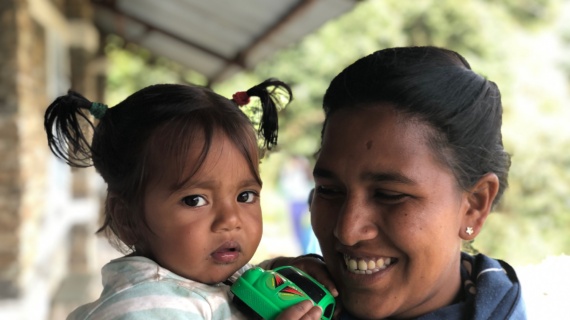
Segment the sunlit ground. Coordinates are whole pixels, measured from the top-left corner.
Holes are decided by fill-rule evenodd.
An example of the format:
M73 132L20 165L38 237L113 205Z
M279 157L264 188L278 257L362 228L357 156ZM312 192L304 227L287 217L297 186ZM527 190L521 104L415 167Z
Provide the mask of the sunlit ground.
M539 264L515 267L522 285L523 295L527 308L528 319L569 319L568 311L569 299L570 277L567 276L570 269L570 256L550 256Z

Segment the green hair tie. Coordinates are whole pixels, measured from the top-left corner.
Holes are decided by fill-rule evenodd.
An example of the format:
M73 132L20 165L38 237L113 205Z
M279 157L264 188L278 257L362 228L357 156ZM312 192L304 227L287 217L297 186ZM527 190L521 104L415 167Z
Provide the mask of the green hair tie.
M104 115L106 111L108 108L108 106L104 104L96 102L92 102L91 106L89 110L92 115L97 119L101 119Z

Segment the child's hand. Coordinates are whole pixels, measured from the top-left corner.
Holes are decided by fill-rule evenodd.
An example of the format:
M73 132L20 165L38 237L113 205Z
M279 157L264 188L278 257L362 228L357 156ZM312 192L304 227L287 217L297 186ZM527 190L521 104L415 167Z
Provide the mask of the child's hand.
M338 292L334 283L323 261L315 256L305 255L294 258L290 260L289 264L302 270L311 276L319 282L329 290L333 297L338 297Z
M323 261L314 255L303 255L305 256L293 257L280 257L265 261L263 262L267 265L264 267L273 269L277 267L288 265L296 267L302 270L314 278L329 290L333 297L337 298L333 319L337 319L342 309L342 306L338 297L339 293ZM287 315L298 315L303 313L292 313L294 308L299 307L300 303L292 307L283 312L281 316L276 319L287 319ZM312 318L301 318L304 319L314 319Z
M338 298L338 291L323 261L315 256L309 255L305 255L294 258L289 261L289 264L302 270L314 278L318 281L329 290L333 297ZM337 300L333 318L337 319L342 309L342 306L339 299L335 299Z
M275 320L293 320L297 319L302 320L318 320L321 318L322 312L321 308L317 306L314 306L312 302L308 300L306 300L299 303L288 308L279 315Z

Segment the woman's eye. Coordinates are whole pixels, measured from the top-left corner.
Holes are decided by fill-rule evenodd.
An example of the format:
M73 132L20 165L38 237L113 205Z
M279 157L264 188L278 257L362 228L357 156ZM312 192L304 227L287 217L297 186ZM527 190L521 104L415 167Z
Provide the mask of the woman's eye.
M378 191L374 193L376 198L386 202L394 203L398 202L402 200L408 196L407 194L386 192L384 192Z
M238 202L249 203L250 203L254 202L257 195L255 192L251 191L247 191L239 194L237 198Z
M206 205L207 203L204 197L197 195L192 195L183 198L182 201L184 204L190 207L200 207Z
M339 189L331 187L321 186L317 186L315 189L315 193L321 196L327 197L331 197L340 194L341 192Z

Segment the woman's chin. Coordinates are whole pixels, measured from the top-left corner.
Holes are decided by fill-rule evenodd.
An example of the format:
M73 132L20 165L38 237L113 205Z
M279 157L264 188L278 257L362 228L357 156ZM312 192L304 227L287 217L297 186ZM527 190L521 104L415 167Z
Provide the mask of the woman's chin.
M375 297L370 295L370 293L360 293L352 291L350 298L346 297L342 298L343 308L346 310L352 315L360 319L383 319L392 315L387 309L386 301L379 300L381 299L377 296Z

